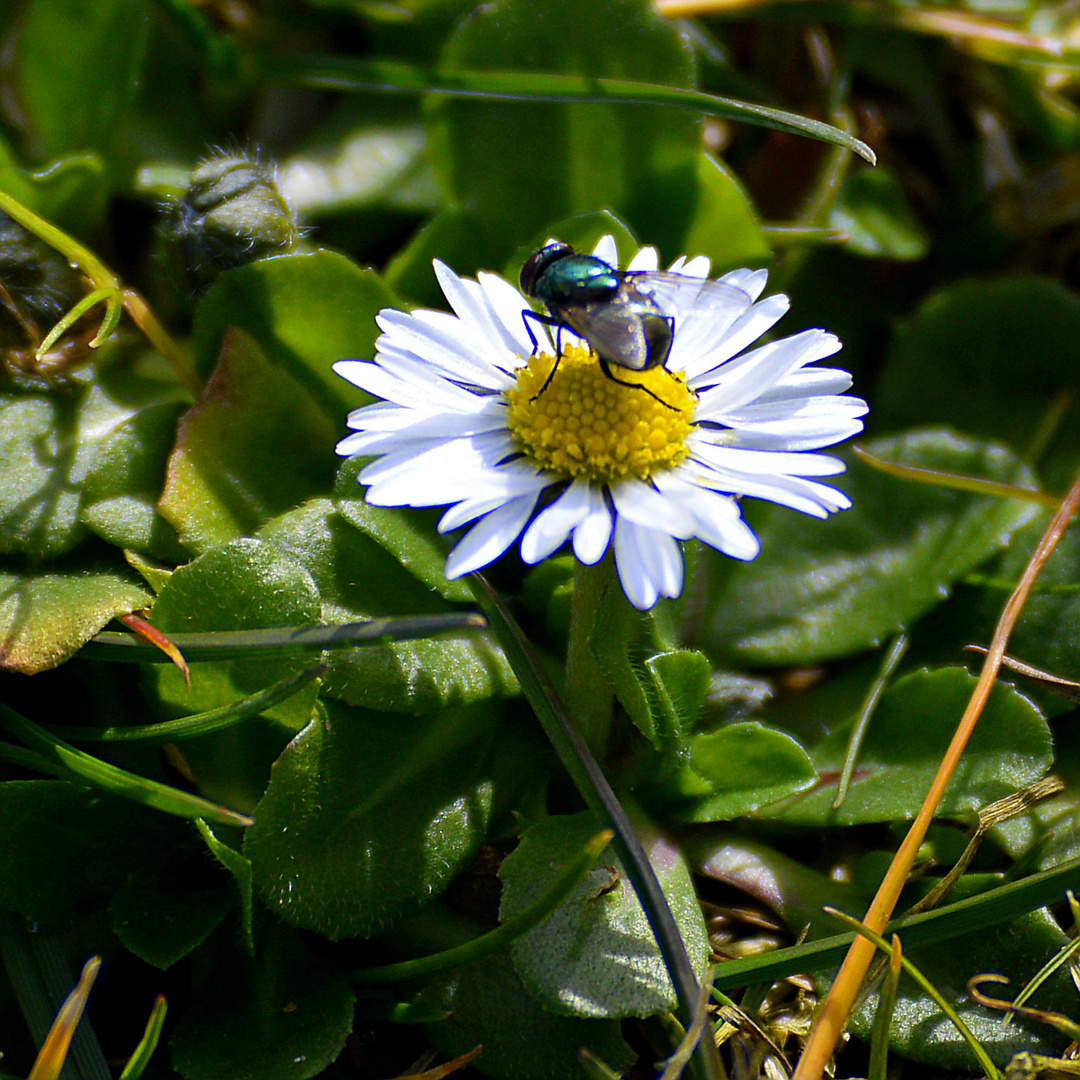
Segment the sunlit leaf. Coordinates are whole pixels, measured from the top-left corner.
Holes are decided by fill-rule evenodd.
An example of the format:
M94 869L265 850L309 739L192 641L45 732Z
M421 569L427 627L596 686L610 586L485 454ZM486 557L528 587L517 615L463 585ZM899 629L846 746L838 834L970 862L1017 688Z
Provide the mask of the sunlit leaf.
M846 473L832 481L852 498L853 507L818 523L785 508L756 506L752 516L763 550L755 561L741 565L705 548L697 565L718 583L710 589L700 640L718 653L751 664L802 664L848 655L877 644L910 625L945 598L958 578L1003 548L1015 531L1038 511L1029 504L962 493L890 478L858 462L850 462ZM1029 469L1000 445L962 438L953 432L923 431L866 444L869 451L888 460L1027 485L1034 483Z
M282 366L268 361L248 334L234 329L226 334L217 368L198 402L182 419L175 448L170 459L160 511L178 532L182 544L199 553L219 543L250 534L275 515L296 506L307 497L329 487L333 475L335 426L299 381Z
M529 991L551 1012L578 1017L610 1018L651 1015L672 1010L677 1001L646 917L617 857L608 848L591 874L555 912L510 947L514 965ZM506 919L537 898L549 885L554 874L596 830L596 818L588 813L569 817L553 817L527 828L518 847L500 866L503 891L499 914ZM648 853L673 908L694 964L703 967L708 951L704 928L686 867L673 844L653 829L640 829Z

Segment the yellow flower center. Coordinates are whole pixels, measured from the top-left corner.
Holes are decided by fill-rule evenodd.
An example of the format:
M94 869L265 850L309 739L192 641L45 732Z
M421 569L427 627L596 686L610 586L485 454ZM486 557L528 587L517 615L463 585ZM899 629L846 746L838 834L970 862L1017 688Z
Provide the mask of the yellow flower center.
M632 477L644 480L683 461L689 453L686 443L696 398L681 376L658 367L642 372L615 367L612 372L622 383L605 376L594 353L581 344L566 345L551 382L544 388L556 359L549 353L534 354L517 373L517 387L507 392L509 406L508 425L521 451L539 466L569 478L582 479L601 485Z

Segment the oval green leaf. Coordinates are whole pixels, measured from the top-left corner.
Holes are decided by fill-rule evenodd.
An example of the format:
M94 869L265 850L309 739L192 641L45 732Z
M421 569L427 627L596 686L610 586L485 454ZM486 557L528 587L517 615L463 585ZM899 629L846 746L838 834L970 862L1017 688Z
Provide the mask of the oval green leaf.
M1037 512L1031 503L970 494L891 477L849 458L848 472L833 482L849 494L854 506L820 523L782 507L755 508L754 518L763 553L750 564L738 564L704 547L698 565L713 582L702 610L716 613L701 631L703 641L716 653L748 666L806 664L848 655L873 646L908 626L947 597L956 580L1005 546L1014 532ZM864 444L869 452L891 462L1034 487L1031 471L1005 448L943 431L920 431Z
M815 790L795 800L775 816L789 822L811 825L848 825L912 818L920 806L975 685L977 679L962 668L947 668L916 672L899 680L882 696L863 743L848 797L839 809L831 808L849 734L848 726L833 732L810 753L821 779ZM1042 714L1027 698L1005 684L995 686L938 810L938 816L948 816L972 810L1025 787L1044 775L1053 761L1052 738Z
M604 1018L641 1017L672 1011L676 1006L675 994L648 921L621 864L609 847L601 854L599 865L555 912L513 944L510 955L525 986L550 1012L579 1017ZM549 818L525 829L517 848L503 862L498 873L504 885L499 915L505 920L539 898L561 870L599 830L596 819L590 812L570 816ZM696 970L701 971L707 963L709 948L701 915L687 868L677 848L653 827L638 828L642 841L669 901Z
M256 890L271 909L291 924L335 938L373 935L390 923L415 912L443 890L475 855L484 837L491 808L492 786L484 771L494 719L490 711L476 708L449 710L431 717L376 713L330 703L290 745L274 767L269 787L256 812L256 825L246 833L244 851L252 865Z

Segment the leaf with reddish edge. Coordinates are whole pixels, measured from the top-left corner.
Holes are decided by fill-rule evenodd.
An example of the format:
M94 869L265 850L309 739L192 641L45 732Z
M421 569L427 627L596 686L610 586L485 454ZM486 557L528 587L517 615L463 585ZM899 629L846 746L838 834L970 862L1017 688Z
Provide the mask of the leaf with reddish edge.
M143 638L166 654L183 675L188 689L191 690L191 683L189 667L182 653L165 634L144 619L133 613L124 616L119 620L129 627L134 633Z
M0 561L0 667L30 675L56 666L66 660L115 617L146 607L153 599L151 593L117 557L85 555L81 551L37 568L15 559Z

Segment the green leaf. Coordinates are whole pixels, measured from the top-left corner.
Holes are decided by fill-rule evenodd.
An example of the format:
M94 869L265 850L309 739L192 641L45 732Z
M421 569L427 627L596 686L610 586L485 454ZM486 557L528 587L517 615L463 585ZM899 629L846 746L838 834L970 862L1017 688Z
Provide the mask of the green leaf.
M963 668L945 668L934 671L918 671L899 680L882 696L862 746L855 775L847 797L840 809L832 809L837 775L843 760L849 732L848 725L831 733L810 753L823 782L775 815L789 822L815 825L846 825L911 818L916 814L975 686L976 679ZM1040 712L1028 699L1003 683L993 690L937 813L942 817L970 811L1023 788L1045 774L1053 761L1051 733Z
M847 912L863 912L872 896L851 881L837 881L758 840L726 830L700 830L690 836L686 845L686 855L695 872L724 886L744 893L762 903L800 933L806 928L810 941L839 933L840 926L822 910L827 904ZM758 982L751 975L747 983Z
M1070 352L1080 333L1080 299L1056 281L1029 275L997 280L978 279L960 282L930 295L896 335L880 380L873 423L879 427L946 424L972 435L999 441L1007 438L1016 450L1024 450L1039 430L1049 404L1061 390L1078 390L1078 371ZM1071 480L1080 446L1080 426L1065 423L1054 443L1055 479L1064 484Z
M230 895L224 888L198 883L198 872L204 865L189 863L168 866L157 873L142 872L134 874L114 896L111 905L113 931L126 948L148 964L166 970L205 941L224 919L230 907Z
M232 328L225 336L219 362L198 403L182 418L176 446L169 461L166 488L160 503L161 512L177 530L182 543L193 551L203 552L217 544L252 533L272 517L295 506L314 493L329 487L334 467L335 424L285 366L268 361L248 334Z
M447 583L442 571L445 555L431 534L419 528L422 517L413 511L369 507L359 498L339 500L340 514L329 500L318 499L270 523L259 535L273 550L309 569L320 589L323 621L342 622L373 616L394 615L445 610L445 604L431 591L441 577L445 592L459 592L460 582ZM430 712L453 705L515 695L519 690L511 669L490 634L475 629L455 638L378 643L336 652L324 682L324 694L364 708L408 712Z
M484 837L491 808L492 786L484 771L494 718L485 708L453 709L429 717L372 713L328 702L326 709L289 746L275 766L268 790L257 808L256 825L246 832L244 851L252 863L256 889L270 909L290 923L335 938L370 935L430 902L475 855Z
M951 1003L998 1067L1003 1069L1014 1055L1022 1051L1055 1056L1061 1051L1062 1037L1046 1026L1019 1017L1006 1027L1001 1021L1001 1014L973 1003L967 988L967 978L986 971L1008 972L1018 985L1037 971L1049 956L1065 945L1068 939L1046 908L1021 915L1009 923L908 953L910 957ZM891 1048L912 1060L945 1069L972 1070L974 1056L953 1025L917 986L902 978L890 1032ZM1076 988L1063 968L1038 993L1038 1007L1075 1014ZM869 1035L870 1009L865 1009L852 1020L852 1031L863 1039ZM989 875L971 876L959 891L966 892L1000 881ZM996 987L983 987L992 993Z
M386 283L398 293L418 303L438 308L446 308L446 303L433 271L433 258L439 258L460 273L470 272L480 265L473 240L477 227L473 216L455 207L449 207L436 214L417 231L410 240L391 260L386 269Z
M380 308L396 305L396 297L375 272L363 269L341 254L320 249L309 254L295 254L259 260L221 275L197 306L193 333L197 363L201 371L209 371L216 361L229 327L238 327L252 338L272 366L279 367L302 385L321 409L339 425L347 408L368 402L369 397L332 372L332 364L340 359L373 357L375 339L379 333L374 320Z
M651 741L658 741L661 722L657 715L657 706L653 699L654 683L639 666L642 656L651 644L651 615L634 610L620 590L608 589L601 599L589 642L599 668L612 687L617 698L637 728Z
M748 196L740 181L724 163L702 152L697 162L697 205L686 236L682 244L682 252L689 255L706 254L712 259L714 274L726 269L762 263L771 258L771 252Z
M294 931L275 925L261 942L255 960L239 950L223 952L213 977L181 1019L171 1041L173 1067L187 1080L303 1080L318 1075L337 1058L352 1027L354 996L344 976L326 960L308 949Z
M123 885L131 873L144 868L158 868L172 857L178 845L188 844L191 833L187 824L161 814L134 808L131 803L66 781L49 780L9 781L0 784L0 907L33 919L50 920L95 910Z
M114 617L144 608L154 597L117 555L101 555L87 551L75 553L43 565L12 559L0 560L0 661L4 668L29 674L57 666L72 655Z
M132 101L138 81L147 40L149 12L143 0L96 0L91 5L78 0L29 0L10 65L16 95L30 128L32 155L40 160L71 151L104 149L113 141L114 128Z
M520 103L489 98L482 100L442 99L432 111L431 153L450 202L476 216L481 257L500 258L551 221L607 206L634 223L646 238L674 251L687 229L697 177L698 121L692 114L659 110L636 105L539 104L523 107ZM691 52L677 28L643 2L628 0L588 7L568 0L498 0L462 22L444 50L442 68L445 72L518 70L590 77L631 78L643 82L690 87L693 77ZM546 32L535 32L541 19Z
M291 206L307 221L367 208L384 216L390 211L426 213L438 210L438 188L426 152L426 140L415 103L394 98L346 98L278 169L278 185Z
M911 260L923 258L929 250L929 238L908 204L903 189L893 174L883 167L858 169L847 179L829 216L829 224L847 234L847 245L850 251L866 257Z
M448 1057L455 1057L483 1045L476 1067L497 1080L572 1080L580 1075L578 1052L583 1046L622 1069L628 1069L636 1057L622 1037L617 1021L589 1020L551 1014L525 990L507 955L503 952L432 978L420 993L418 1003L450 1012L446 1021L425 1026L424 1035ZM467 938L462 917L439 912L440 919L425 919L423 943L411 943L422 951L454 945Z
M600 857L601 863L555 912L510 947L514 966L528 990L551 1012L581 1017L614 1018L655 1015L676 1008L675 994L648 921L618 859L609 846ZM505 920L538 899L556 876L598 830L597 819L587 812L571 816L549 818L525 829L517 848L501 863L499 875L504 885L499 916ZM655 829L638 827L644 844L670 902L695 968L701 972L707 962L709 947L691 879L678 849Z
M317 588L306 570L256 539L244 539L227 544L176 570L160 593L152 613L154 625L167 634L199 630L242 630L262 627L310 625L319 622L320 606ZM289 738L309 721L317 689L312 683L296 694L242 724L185 744L184 754L196 777L202 794L242 811L251 807L264 791L270 766ZM168 664L147 669L145 679L155 690L163 711L172 718L225 706L305 669L312 657L300 655L204 662L193 666L190 693L180 672Z
M915 930L899 930L907 954L945 995L1000 1066L1022 1048L1047 1054L1060 1052L1061 1037L1022 1017L1005 1027L998 1015L973 1002L965 986L969 976L986 971L1007 972L1019 984L1063 944L1066 936L1046 911L1013 913L1007 919L965 935L963 928L979 917L971 910L958 919L959 932L928 945L912 946ZM712 836L702 832L691 843L691 858L697 871L725 885L747 893L777 912L789 927L809 927L811 941L835 934L843 925L822 913L825 904L859 916L869 903L869 895L847 883L838 882L762 844L730 835ZM893 1049L922 1061L949 1068L972 1068L970 1052L948 1020L913 982L902 978L891 1032ZM1039 1006L1075 1012L1075 989L1062 971ZM840 957L834 957L825 968L804 959L792 971L816 970L815 981L823 994ZM852 1028L862 1038L868 1039L875 1001L872 995L867 1005L853 1017ZM984 875L963 880L957 891L967 896L1001 880ZM760 981L755 973L739 976L744 982ZM954 893L948 900L962 899Z
M1080 543L1080 532L1073 528L1065 532L1053 555L1042 570L1034 592L1025 603L1009 642L1008 652L1021 659L1063 678L1080 678ZM1041 513L1030 524L1004 554L993 575L1006 583L1018 581L1046 524L1046 515ZM1052 715L1070 708L1069 703L1030 680L1003 672L1003 676L1035 699ZM982 605L988 618L996 618L1004 599L1004 591L988 590Z
M339 505L326 498L316 498L270 521L259 531L259 539L270 549L306 568L319 588L323 622L342 623L368 618L451 610L433 588L433 582L425 581L429 571L441 574L446 555L437 549L433 538L423 535L407 512L355 505L343 500ZM351 519L364 515L379 522L379 527L401 539L401 549L408 549L415 541L418 558L407 567L396 557L391 545L377 542L370 534L372 530L358 531ZM421 570L419 576L409 572L414 568Z
M493 636L485 631L471 631L464 637L392 643L345 651L333 657L324 679L323 694L363 708L395 712L435 713L444 708L481 702L490 699L517 696L520 691L512 670Z
M166 464L175 436L176 424L186 395L176 380L155 378L151 370L138 371L127 368L106 370L89 396L80 416L80 426L95 433L92 456L87 464L79 513L80 520L99 536L115 546L142 553L173 555L177 546L171 529L156 509L164 485ZM86 436L82 436L79 443L87 445Z
M809 756L791 736L755 722L729 724L712 733L696 735L690 742L689 762L652 796L668 802L664 812L666 817L681 821L700 822L728 820L757 811L777 801L813 787L817 780L817 773Z
M305 569L257 539L241 539L225 545L176 570L159 595L152 612L154 625L167 634L189 631L240 630L279 626L299 626L317 623L321 612L317 588ZM167 668L152 670L162 701L181 711L178 716L207 710L246 695L305 669L311 658L285 657L270 660L244 659L200 664L193 674L190 693L180 672ZM299 729L309 719L313 687L308 687L265 713Z
M253 876L250 861L239 852L219 839L205 822L200 819L195 822L199 832L213 856L233 876L239 897L243 940L248 953L254 957L253 918Z
M45 165L40 171L32 173L21 168L14 157L0 146L0 189L15 197L24 205L59 228L80 238L86 238L98 224L106 208L108 181L104 162L97 154L77 153L63 156Z
M690 650L672 650L651 656L644 664L654 682L662 733L668 747L681 753L685 745L685 740L699 721L707 697L711 688L712 672L708 659L702 653Z
M63 393L0 393L0 552L52 557L70 549L86 537L86 523L110 540L131 548L147 549L164 523L156 518L154 504L161 490L165 460L184 392L173 379L154 371L152 361L116 371L107 369ZM106 346L101 360L115 359L113 348Z
M762 554L750 564L736 564L708 548L702 549L698 567L703 572L707 598L700 610L718 613L700 634L711 650L745 665L806 664L848 655L875 645L904 628L945 599L956 580L1005 546L1016 529L1037 512L1030 503L969 494L891 477L849 458L848 471L834 483L852 497L853 507L823 522L811 521L793 511L778 507L757 508L753 518L762 546ZM863 445L872 455L903 464L1032 487L1031 472L1004 448L941 431L920 431Z
M472 596L467 584L458 579L448 582L444 572L447 554L447 545L436 533L437 516L433 511L394 507L375 507L368 505L356 478L364 459L350 459L340 468L335 489L336 505L342 517L352 526L381 547L416 578L448 600L471 602Z

